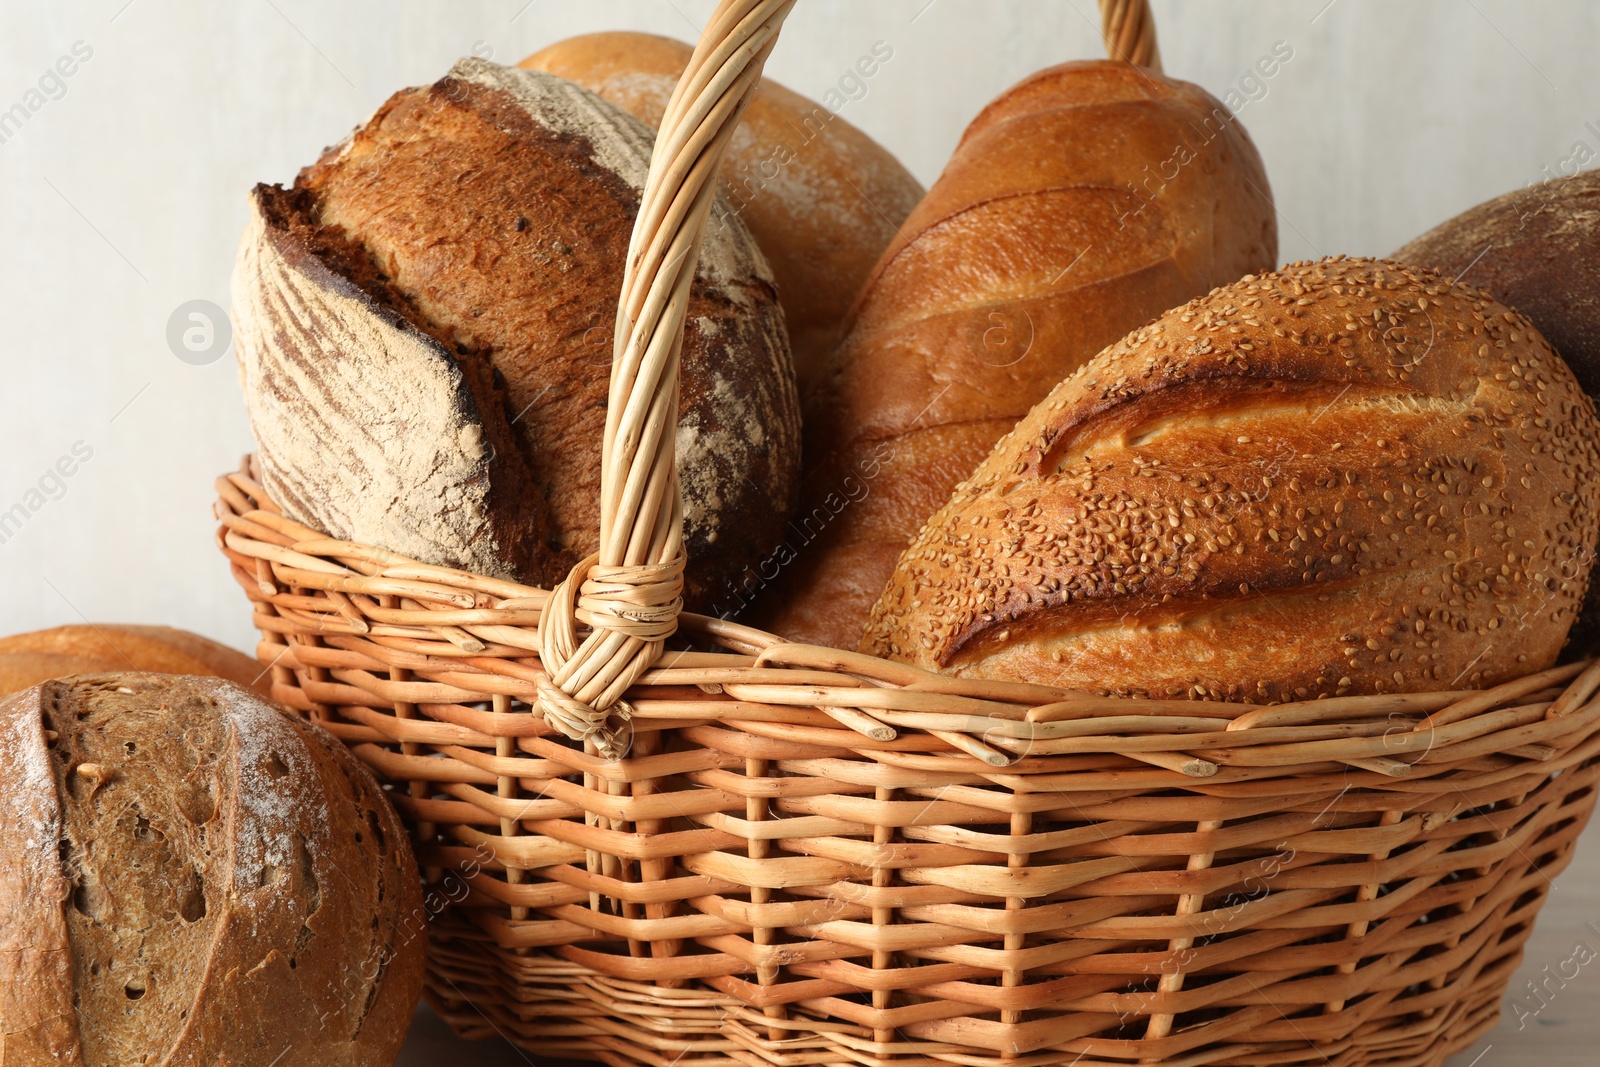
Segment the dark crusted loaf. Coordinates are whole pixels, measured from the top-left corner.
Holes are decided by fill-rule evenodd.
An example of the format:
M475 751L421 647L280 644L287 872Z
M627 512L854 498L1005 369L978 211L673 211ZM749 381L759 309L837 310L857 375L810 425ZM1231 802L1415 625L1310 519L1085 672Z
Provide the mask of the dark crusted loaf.
M466 59L435 85L398 92L362 128L302 173L293 190L258 186L233 285L242 375L266 486L291 513L330 532L425 560L550 585L596 546L600 509L600 456L617 301L653 136L646 125L590 92L551 75ZM702 605L776 542L793 506L799 463L799 421L790 354L770 271L742 223L721 207L704 240L683 346L677 466L685 504L686 600Z
M421 987L425 940L420 883L404 829L369 773L332 737L236 684L214 679L123 672L47 682L0 701L0 779L7 784L0 826L0 1013L5 1067L124 1067L131 1064L252 1067L290 1061L329 1067L388 1067L396 1057Z

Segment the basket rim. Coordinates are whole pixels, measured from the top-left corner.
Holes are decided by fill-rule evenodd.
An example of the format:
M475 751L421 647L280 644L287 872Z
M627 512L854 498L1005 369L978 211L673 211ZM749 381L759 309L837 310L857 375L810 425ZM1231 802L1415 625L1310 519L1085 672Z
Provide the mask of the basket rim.
M1032 776L1058 756L1118 756L1151 773L1137 780L1146 784L1208 780L1213 784L1308 771L1310 765L1333 765L1387 779L1417 778L1464 759L1517 750L1543 759L1580 740L1600 717L1600 658L1551 667L1488 689L1330 697L1274 705L1103 695L1037 684L953 677L855 652L795 643L737 622L685 613L682 631L717 650L664 649L628 691L624 717L774 729L826 722L852 731L854 743L884 762L913 767L916 736L974 768ZM360 649L405 668L413 686L433 686L420 705L510 697L536 707L539 686L547 677L538 652L547 590L415 560L385 549L334 538L287 515L254 476L253 457L245 456L241 470L217 479L217 542L249 598L271 608L256 624L283 641L274 656L301 667L316 655L305 645L332 645L330 664ZM539 732L540 716L485 713L471 728L513 737ZM395 684L349 666L332 670L348 684L394 700ZM669 689L675 697L668 715L649 703Z

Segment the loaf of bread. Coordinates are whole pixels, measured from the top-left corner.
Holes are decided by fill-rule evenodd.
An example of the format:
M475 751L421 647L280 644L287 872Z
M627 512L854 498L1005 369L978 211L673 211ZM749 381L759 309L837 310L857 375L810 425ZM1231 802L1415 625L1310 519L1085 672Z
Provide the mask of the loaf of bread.
M1600 171L1591 170L1519 189L1473 207L1401 247L1389 258L1434 270L1479 289L1527 316L1569 365L1580 385L1592 396L1600 395L1600 262Z
M466 59L435 85L399 92L364 126L300 175L293 189L258 186L234 277L234 310L243 385L266 487L289 513L336 536L382 546L424 561L551 585L597 545L601 448L617 303L653 136L648 126L586 90L550 75ZM683 344L677 461L686 515L687 601L695 604L775 544L794 504L799 464L798 410L791 362L770 271L744 226L722 203L703 243Z
M969 126L944 172L879 261L862 294L825 386L806 404L806 470L801 509L780 552L727 597L725 612L754 597L756 620L795 640L854 648L866 616L910 539L1003 434L1068 373L1131 329L1173 306L1241 276L1276 265L1276 220L1261 160L1239 121L1201 88L1119 62L1071 62L1032 75L995 100Z
M1572 370L1578 382L1591 398L1600 397L1600 172L1592 170L1530 186L1485 202L1447 221L1393 253L1395 260L1433 269L1481 289L1530 318ZM1600 639L1600 582L1592 582L1572 638L1576 650L1587 654Z
M121 672L48 682L0 700L0 780L6 783L7 803L0 821L0 1008L5 1066L204 1064L263 1067L290 1062L345 1067L389 1067L397 1055L422 984L426 933L418 873L403 827L372 777L335 739L232 682Z
M73 674L130 671L221 677L269 695L270 679L265 668L245 654L197 634L167 626L99 623L70 625L0 638L0 694L14 692L47 679Z
M1054 390L1005 438L906 550L868 626L862 650L965 676L1016 679L1119 694L1274 702L1336 695L1483 687L1531 673L1554 663L1584 594L1596 541L1600 422L1572 374L1528 320L1478 291L1394 262L1334 258L1247 278L1173 310L1105 350Z
M111 660L67 653L20 651L16 652L0 652L0 696L26 689L47 680L81 674L103 673L117 670L123 665Z
M843 321L869 270L924 192L919 183L888 151L836 112L843 101L819 103L765 78L749 103L723 161L721 175L730 207L747 225L772 267L791 342L801 396L813 389L824 362L839 340ZM525 58L520 66L552 73L586 87L654 127L659 125L674 87L692 54L691 46L671 38L636 32L604 32L568 38ZM879 41L848 76L863 86L893 54L892 45Z

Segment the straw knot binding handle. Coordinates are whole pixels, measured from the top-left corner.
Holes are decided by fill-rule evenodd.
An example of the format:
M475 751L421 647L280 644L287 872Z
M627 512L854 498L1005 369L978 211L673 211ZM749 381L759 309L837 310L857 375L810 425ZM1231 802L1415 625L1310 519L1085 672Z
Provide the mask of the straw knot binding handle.
M539 685L536 711L569 737L590 741L608 758L621 757L621 729L632 712L620 697L657 660L682 608L682 504L676 476L674 448L683 326L705 226L714 201L721 160L793 0L722 0L674 91L660 125L631 239L619 305L602 453L600 551L581 562L553 592L541 616L539 644L547 680Z
M539 652L547 677L538 683L538 705L546 720L570 737L592 739L603 756L618 759L624 754L622 738L633 708L619 697L638 676L625 672L617 677L582 678L577 623L589 627L589 637L604 647L627 647L634 643L657 650L675 631L682 604L682 553L665 563L639 566L602 567L594 553L579 563L553 591L544 608L539 631Z

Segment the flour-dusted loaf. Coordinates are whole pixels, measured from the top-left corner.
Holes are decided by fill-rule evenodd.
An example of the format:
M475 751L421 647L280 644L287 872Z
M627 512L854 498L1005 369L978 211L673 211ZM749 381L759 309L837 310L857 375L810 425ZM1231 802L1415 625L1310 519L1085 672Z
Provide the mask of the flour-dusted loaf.
M463 59L442 81L394 95L367 124L301 174L293 189L258 186L233 280L242 379L266 487L288 512L333 534L476 572L553 584L597 544L601 446L616 310L630 233L648 164L652 133L646 125L586 90L547 74ZM684 341L677 457L686 513L687 600L697 604L776 543L793 505L799 461L798 409L787 341L770 271L744 226L720 203L704 241Z
M802 398L814 388L840 336L845 318L869 271L925 191L889 151L837 113L848 99L834 90L820 103L764 78L736 128L720 171L729 204L750 229L772 267L791 340ZM655 127L659 125L672 92L693 51L689 44L653 34L618 31L581 35L555 43L524 59L519 65L564 77L592 90ZM848 87L863 92L894 54L893 44L879 40L843 75Z
M1600 171L1592 170L1535 184L1482 203L1437 226L1393 253L1393 259L1437 270L1483 290L1528 317L1569 365L1581 387L1593 398L1600 398ZM1592 582L1573 639L1574 651L1587 655L1600 640L1600 582Z
M234 684L216 680L121 672L45 683L0 701L0 780L6 784L0 823L0 1043L6 1067L127 1067L131 1065L266 1067L292 1062L331 1067L388 1067L397 1055L421 987L426 933L420 882L403 827L369 773L331 736Z
M907 549L868 626L862 650L962 675L1017 679L1120 694L1282 702L1334 695L1490 686L1554 663L1584 594L1596 541L1600 422L1571 373L1527 320L1481 292L1393 262L1334 258L1242 280L1171 311L1107 349L1060 385L1006 437Z
M740 593L755 600L756 621L794 639L851 648L905 545L1004 433L1068 373L1131 329L1210 288L1276 265L1276 220L1261 160L1237 117L1201 88L1123 63L1073 62L1033 74L993 101L969 126L944 172L904 225L870 275L824 385L805 406L807 452L803 502L784 547L768 567L748 574Z

